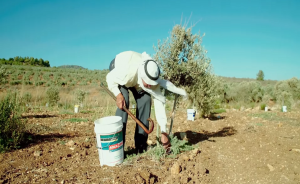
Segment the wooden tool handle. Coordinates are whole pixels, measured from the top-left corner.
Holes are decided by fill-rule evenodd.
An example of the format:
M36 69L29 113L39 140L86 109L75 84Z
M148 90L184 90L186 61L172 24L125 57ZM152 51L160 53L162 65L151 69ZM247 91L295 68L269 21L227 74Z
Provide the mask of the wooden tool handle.
M151 128L149 130L145 127L143 123L138 120L126 107L125 105L123 108L123 109L140 127L148 134L149 134L153 131L154 127L154 122L150 117L147 119L149 122L149 124ZM116 98L112 92L107 89L103 84L102 82L100 85L103 89L105 89L108 94L116 101Z

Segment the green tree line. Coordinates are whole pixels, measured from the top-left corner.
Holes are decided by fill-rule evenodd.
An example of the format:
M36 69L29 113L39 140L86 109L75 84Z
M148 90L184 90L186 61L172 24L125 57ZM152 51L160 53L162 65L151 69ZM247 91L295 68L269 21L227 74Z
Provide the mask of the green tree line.
M5 58L0 59L0 64L11 65L28 65L35 66L50 67L50 62L47 60L44 61L42 58L39 59L31 57L23 57L17 56L13 58L9 58L7 61Z

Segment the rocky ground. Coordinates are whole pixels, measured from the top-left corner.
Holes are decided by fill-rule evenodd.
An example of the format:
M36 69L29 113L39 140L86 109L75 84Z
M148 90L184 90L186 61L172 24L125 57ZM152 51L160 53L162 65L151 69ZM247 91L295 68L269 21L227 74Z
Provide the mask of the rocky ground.
M281 184L285 183L294 184L300 183L300 112L286 112L272 111L266 112L257 110L239 111L228 111L209 119L197 119L193 121L186 121L186 111L177 111L172 132L180 139L184 139L194 146L193 150L181 153L174 157L168 157L158 160L142 154L133 162L127 161L120 165L112 167L99 165L98 151L95 144L94 124L92 120L94 116L93 112L73 114L59 114L58 112L28 113L22 116L28 120L28 124L34 133L29 138L29 143L21 149L5 153L0 155L0 183L148 183L235 183L239 184L248 183ZM135 124L131 119L128 123L126 145L129 149L134 147L133 136ZM149 136L149 144L155 144L156 129ZM78 118L87 119L87 122L70 122L65 120L72 118Z

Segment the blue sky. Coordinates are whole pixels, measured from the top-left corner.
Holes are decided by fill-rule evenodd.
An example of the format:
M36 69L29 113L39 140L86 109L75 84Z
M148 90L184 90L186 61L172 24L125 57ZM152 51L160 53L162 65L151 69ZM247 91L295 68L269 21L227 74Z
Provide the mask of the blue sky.
M216 75L240 78L255 78L259 70L263 70L266 79L277 80L285 80L294 77L300 78L300 0L210 0L206 1L194 0L183 1L175 0L164 0L140 1L134 0L106 1L92 0L88 1L78 0L16 0L10 1L0 0L0 58L8 58L18 56L40 58L50 61L51 66L70 65L79 65L89 69L107 69L111 60L120 52L130 50L141 52L145 51L151 55L154 54L153 45L157 45L158 40L166 39L175 24L179 24L182 17L187 20L191 16L190 23L197 23L193 29L193 33L205 33L202 44L208 52Z

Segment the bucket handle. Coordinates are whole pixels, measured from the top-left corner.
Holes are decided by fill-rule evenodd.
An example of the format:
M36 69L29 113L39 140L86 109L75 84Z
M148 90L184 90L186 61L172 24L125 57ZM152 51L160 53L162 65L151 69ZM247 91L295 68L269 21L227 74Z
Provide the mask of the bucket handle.
M149 134L153 131L154 127L154 122L150 117L147 119L149 122L149 124L151 128L148 130L144 125L144 124L139 121L126 107L125 105L123 108L123 109L141 128L148 134ZM103 84L101 81L100 88L101 86L104 90L105 88L105 90L116 102L116 98L112 92L107 89Z

